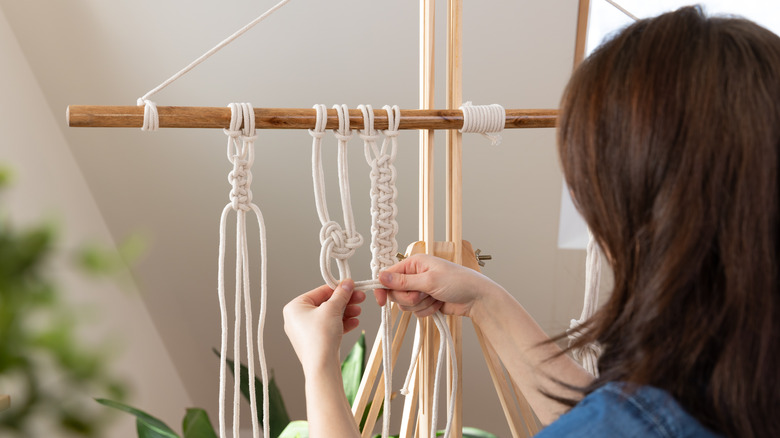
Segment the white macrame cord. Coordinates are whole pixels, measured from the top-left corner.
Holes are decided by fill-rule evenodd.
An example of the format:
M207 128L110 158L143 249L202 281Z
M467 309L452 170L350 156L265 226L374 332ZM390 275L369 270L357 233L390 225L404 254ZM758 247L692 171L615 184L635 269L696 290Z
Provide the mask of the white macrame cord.
M252 306L249 270L249 253L246 231L246 212L253 212L258 222L260 241L261 273L260 312L257 329L257 347L263 385L263 437L269 437L269 416L268 373L263 341L267 296L266 229L261 211L252 201L252 176L251 169L254 159L255 124L253 106L247 103L231 103L231 128L224 131L228 137L227 156L233 167L228 177L231 186L230 201L223 209L220 220L218 291L221 321L220 373L219 384L219 428L220 438L226 438L226 363L229 326L225 294L225 259L226 225L230 211L236 211L236 264L233 345L234 374L232 431L234 437L239 437L240 419L240 380L242 307L244 316L251 415L253 438L259 438L259 431L255 390L255 366Z
M581 325L590 319L595 313L598 306L601 271L601 257L599 249L592 233L588 229L589 240L586 252L586 270L584 302L581 316L579 320L575 319L571 320L568 334L570 345L574 343L582 334L582 330ZM572 354L576 361L580 361L585 369L594 376L598 377L598 359L601 353L601 347L596 343L590 343L582 347L573 349Z
M492 145L496 146L500 144L502 139L499 133L503 131L506 121L506 111L500 104L480 105L474 105L470 102L466 102L458 108L463 112L463 126L460 130L461 133L479 133L491 140Z
M397 206L396 170L393 164L397 150L398 125L400 121L400 109L396 106L384 106L388 120L388 129L382 133L385 137L380 149L377 144L379 133L374 130L374 117L373 108L369 105L359 105L364 119L364 130L359 134L364 143L364 151L366 160L371 169L370 175L371 185L370 195L371 199L370 209L372 218L371 231L372 238L370 247L372 255L370 266L373 280L378 280L379 272L393 265L397 260L395 256L398 250L397 239L398 225L396 220ZM391 413L392 376L391 335L392 324L391 313L391 305L389 299L381 309L381 321L380 328L383 358L384 394L382 437L387 438L389 434Z
M179 71L141 97L137 99L137 106L144 106L144 117L142 130L147 131L156 131L159 127L159 116L156 103L149 99L154 95L162 90L183 76L226 46L238 38L289 2L291 0L281 0L262 14L241 28L196 59Z

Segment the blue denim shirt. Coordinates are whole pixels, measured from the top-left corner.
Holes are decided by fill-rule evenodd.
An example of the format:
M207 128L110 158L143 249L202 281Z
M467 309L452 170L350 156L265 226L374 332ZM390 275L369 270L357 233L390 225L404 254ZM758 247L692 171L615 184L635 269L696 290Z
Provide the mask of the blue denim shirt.
M590 394L568 412L535 436L539 438L580 437L641 437L645 438L712 437L720 436L704 427L684 410L670 394L657 388L646 386L640 387L634 391L628 391L625 384L612 382L607 384Z

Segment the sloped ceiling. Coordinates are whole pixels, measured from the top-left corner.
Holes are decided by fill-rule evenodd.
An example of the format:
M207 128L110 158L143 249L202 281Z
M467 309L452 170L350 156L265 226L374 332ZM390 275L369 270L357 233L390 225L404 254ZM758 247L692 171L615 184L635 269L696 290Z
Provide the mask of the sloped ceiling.
M224 134L217 130L163 130L148 134L135 129L67 128L63 116L68 104L134 105L136 99L271 5L269 1L230 0L221 2L139 0L124 2L98 0L38 1L0 0L1 5L32 67L53 113L63 120L62 129L112 233L118 241L133 233L142 233L151 243L147 255L133 268L142 296L195 404L216 412L218 363L210 350L219 344L219 316L216 297L217 225L229 191ZM223 106L233 101L250 101L257 107L310 107L313 103L417 106L418 43L418 4L413 1L340 0L336 2L293 0L282 10L154 98L161 105ZM478 135L466 136L464 172L464 236L495 259L483 271L509 289L550 332L559 332L580 310L583 252L559 250L556 245L561 185L552 129L506 131L502 146L494 147ZM555 108L571 70L578 1L487 0L464 2L464 98L479 103L499 103L509 108ZM260 132L254 176L254 198L264 213L269 234L268 358L294 418L304 418L302 373L282 330L281 308L293 297L320 284L318 223L313 203L310 170L310 137L303 131ZM466 329L465 423L506 435L504 421L473 335ZM417 239L417 135L402 133L398 164L400 243L402 247ZM368 192L368 170L357 140L351 150L351 181L358 224L364 235L369 235ZM328 196L336 202L334 148L326 148ZM372 340L378 325L378 308L367 303L362 326ZM365 247L353 259L355 277L368 278L369 252ZM444 42L445 3L438 5L437 41ZM440 54L437 75L439 106L443 106L443 58ZM443 187L443 163L438 163L439 187ZM438 236L443 237L443 215L438 215ZM444 195L439 195L439 211L443 211Z

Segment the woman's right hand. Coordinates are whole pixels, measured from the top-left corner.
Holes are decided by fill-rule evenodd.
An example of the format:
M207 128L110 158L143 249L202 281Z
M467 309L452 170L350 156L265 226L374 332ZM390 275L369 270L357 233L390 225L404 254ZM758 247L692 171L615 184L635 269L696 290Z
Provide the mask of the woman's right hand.
M399 304L400 308L405 311L412 311L419 317L429 316L439 310L446 315L473 316L475 306L480 304L483 299L491 293L497 291L504 291L498 284L476 271L447 261L438 257L422 254L412 256L380 273L379 279L387 289L375 289L375 295L378 303L382 305L389 299Z

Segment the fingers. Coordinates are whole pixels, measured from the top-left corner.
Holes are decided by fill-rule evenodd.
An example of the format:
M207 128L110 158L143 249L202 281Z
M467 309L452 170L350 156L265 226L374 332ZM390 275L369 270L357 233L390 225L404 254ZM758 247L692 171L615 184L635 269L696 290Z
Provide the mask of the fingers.
M343 319L345 319L354 318L358 316L362 313L362 310L360 306L356 305L348 305L344 312Z
M395 290L391 291L386 291L388 300L395 302L403 307L411 307L416 306L422 302L425 298L430 296L421 292L415 291L400 291Z
M387 303L388 295L388 290L384 289L374 289L374 295L377 302L379 306L383 306Z
M333 292L331 298L327 300L327 305L332 306L341 314L352 298L353 293L354 283L351 279L346 279L341 282Z
M413 305L399 305L403 311L407 311L414 312L418 316L425 316L424 314L426 310L432 307L436 307L434 311L439 309L443 303L429 296L425 296L422 300Z
M362 310L357 304L351 304L346 307L342 321L343 325L343 333L347 333L355 328L359 325L359 321L357 317L361 314Z
M379 273L379 281L388 289L402 291L415 291L428 292L429 288L425 274L407 274L390 272L387 270Z
M366 299L366 295L365 292L358 290L354 290L348 303L348 305L363 303L362 302Z
M334 292L331 288L326 285L321 286L303 294L298 297L297 299L305 303L313 306L318 307L322 304L330 299Z
M354 318L350 319L348 319L343 321L343 333L347 333L354 329L358 327L359 323L358 319Z
M423 318L432 315L443 307L444 303L440 301L435 301L433 304L423 309L418 311L414 311L415 315L419 318Z

